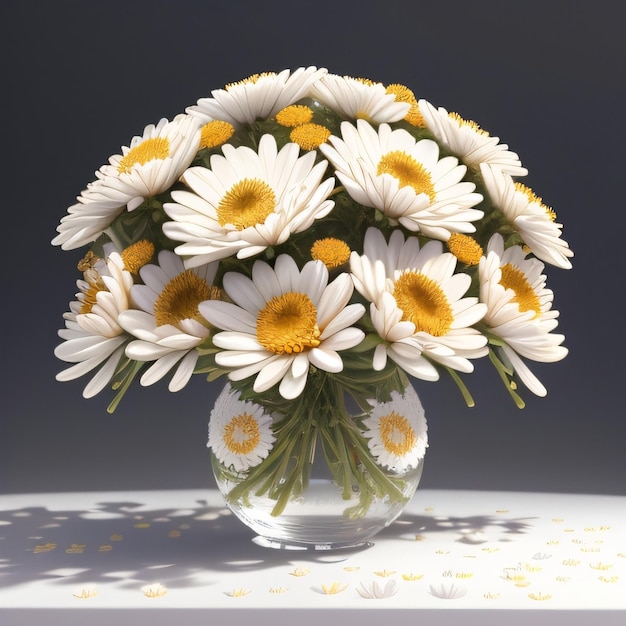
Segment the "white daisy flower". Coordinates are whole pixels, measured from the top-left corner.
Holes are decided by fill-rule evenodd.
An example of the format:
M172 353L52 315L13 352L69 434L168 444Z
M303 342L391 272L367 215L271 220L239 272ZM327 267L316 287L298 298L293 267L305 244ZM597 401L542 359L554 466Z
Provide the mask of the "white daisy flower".
M84 389L83 396L89 398L102 391L112 378L124 354L124 348L132 337L125 332L119 322L119 315L132 305L130 291L133 284L133 275L124 268L124 263L119 253L115 252L109 255L107 259L85 273L87 280L77 280L78 291L76 300L70 303L70 311L64 314L66 328L59 330L59 336L66 340L54 350L56 357L64 361L76 364L59 373L55 378L60 381L67 381L76 379L97 368L96 373Z
M570 269L572 265L569 259L573 256L573 252L562 238L562 224L557 223L554 219L554 213L527 187L519 183L514 182L510 176L486 166L481 166L481 171L487 192L493 203L504 215L511 225L519 234L525 244L529 247L533 254L543 261L564 269Z
M197 104L186 109L188 114L197 118L203 123L213 120L223 120L236 126L240 124L252 124L257 118L270 118L284 108L309 95L312 84L325 74L328 70L311 66L306 68L301 67L292 72L286 69L277 74L273 72L256 74L238 82L227 85L224 89L212 90L212 97L199 99Z
M170 123L164 118L156 125L146 126L143 135L133 137L129 147L123 146L122 154L110 156L109 163L95 172L97 180L89 184L77 199L78 203L71 206L57 228L59 234L52 241L52 245L62 245L62 249L74 249L91 242L98 238L124 210L133 211L146 199L170 188L192 161L197 152L200 142L200 133L197 120L188 116L179 116Z
M486 306L473 297L463 297L472 282L470 276L464 273L455 274L456 258L450 253L443 253L441 242L431 240L420 250L417 238L409 237L405 242L403 233L398 230L392 232L388 245L379 229L371 228L366 232L363 255L353 252L349 261L355 288L370 301L370 316L375 329L383 341L375 349L373 366L375 370L383 370L389 357L412 376L434 382L440 376L430 361L466 373L473 371L473 366L469 360L487 355L487 338L472 326L481 320L486 311Z
M361 597L367 599L385 599L394 596L399 589L395 580L389 580L383 585L374 579L368 583L362 582L357 590Z
M421 459L423 459L428 446L427 429L427 424L423 407L414 389L410 385L402 395L394 390L391 394L391 401L375 405L370 414L363 422L366 429L362 435L368 439L368 446L377 463L393 471L404 472L417 467Z
M187 257L186 263L188 267L221 259L236 254L238 258L246 258L287 240L291 234L309 228L315 220L328 215L335 203L327 199L334 187L334 178L321 181L327 166L326 160L315 165L316 153L312 152L299 156L300 149L295 143L288 143L278 152L274 136L268 134L262 136L257 153L247 147L223 146L223 155L214 154L211 158L211 169L194 166L185 172L183 179L191 191L174 191L171 196L176 203L166 203L163 208L173 221L164 223L163 231L170 239L185 242L176 248L177 254Z
M426 236L445 240L454 232L475 232L472 222L483 217L483 212L472 207L482 201L482 196L475 192L474 183L461 180L468 169L453 157L440 158L437 142L425 139L418 141L404 129L392 130L388 124L381 124L377 130L364 120L357 120L356 126L344 121L341 126L342 139L331 135L329 142L318 148L336 168L338 177L352 198L363 205L376 208L411 231L418 231Z
M553 292L546 288L546 277L543 273L544 264L537 259L527 258L521 246L514 246L504 250L503 237L495 233L489 242L486 255L479 264L480 298L487 306L487 312L483 320L490 332L505 343L497 348L507 364L511 365L525 385L538 396L545 396L547 391L523 361L521 357L540 362L555 362L564 358L569 351L562 345L565 336L551 332L557 327L558 311L552 310Z
M353 292L352 282L348 274L342 273L328 285L329 272L321 261L309 261L300 272L292 257L281 254L276 260L274 268L262 261L255 261L252 271L252 280L236 272L226 272L223 281L224 290L233 302L210 301L199 304L200 313L215 327L225 330L213 336L213 343L223 350L215 355L217 364L230 370L229 377L233 380L240 380L256 374L253 390L260 394L279 382L279 392L286 399L297 398L302 392L306 383L310 365L325 371L334 373L342 371L343 363L338 351L353 347L362 341L365 333L352 326L365 312L362 304L348 304Z
M499 143L499 138L491 136L474 122L466 120L457 114L448 112L445 108L441 107L436 108L424 99L419 99L418 106L429 131L465 164L470 167L477 167L481 164L488 164L492 167L514 176L524 176L529 172L523 167L517 154L508 150L508 145Z
M178 391L186 385L192 375L199 355L197 347L209 333L209 329L196 308L200 302L219 295L219 290L212 285L217 269L217 263L186 270L181 259L172 252L163 249L158 256L158 265L151 264L141 267L140 274L143 284L133 285L132 294L139 309L126 311L119 316L120 324L137 338L126 346L126 353L129 358L139 361L155 361L141 377L140 383L145 386L154 384L174 368L177 368L168 386L170 391Z
M312 97L324 105L336 112L345 119L363 119L373 124L390 123L404 119L410 108L410 103L398 101L395 94L387 92L386 87L381 83L351 77L332 74L327 74L312 85Z
M262 407L252 402L240 400L240 393L232 391L230 385L227 385L218 397L211 413L209 424L209 433L207 447L211 448L220 463L227 467L231 467L237 472L244 472L262 462L267 456L273 447L275 437L272 431L272 417L263 411Z

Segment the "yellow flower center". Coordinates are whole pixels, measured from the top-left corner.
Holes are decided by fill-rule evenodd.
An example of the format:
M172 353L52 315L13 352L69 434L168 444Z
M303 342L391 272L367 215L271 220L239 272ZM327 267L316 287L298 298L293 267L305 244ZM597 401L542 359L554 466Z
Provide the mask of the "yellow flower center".
M155 320L158 326L168 324L175 325L179 322L186 319L198 319L200 315L197 307L200 302L211 299L219 299L220 295L219 288L211 286L192 270L186 270L177 275L167 283L157 298L154 307Z
M448 117L453 120L457 123L459 127L465 126L470 128L478 134L485 136L489 136L488 132L480 128L480 126L475 122L470 120L466 120L457 113L453 112L448 113Z
M382 443L386 451L397 456L404 456L413 449L417 441L417 435L407 419L394 411L389 414L379 418L379 430Z
M212 120L203 125L201 129L200 149L205 148L213 148L222 145L231 138L235 131L235 129L233 125L225 121L219 120Z
M396 101L407 103L411 106L410 107L404 119L412 125L422 127L426 125L418 105L417 99L415 97L414 92L404 85L398 84L391 84L386 87L386 93L395 95Z
M351 251L349 246L343 241L336 238L329 237L321 239L315 241L310 251L312 259L322 261L328 269L332 269L344 264L349 260Z
M401 274L394 286L393 294L398 306L403 311L403 320L412 322L415 326L417 332L422 331L433 336L442 336L448 333L454 320L452 309L445 294L438 283L422 273L409 270Z
M516 190L524 194L527 198L529 203L535 203L540 205L545 211L548 217L552 222L556 221L556 212L551 208L545 204L543 202L542 198L536 195L532 189L520 182L515 182L514 185Z
M500 283L505 289L510 289L514 291L515 295L512 301L517 303L520 312L535 311L535 318L541 314L541 305L538 297L531 285L529 283L523 271L510 264L506 264L500 268L502 273Z
M276 73L272 72L266 72L262 73L257 73L250 76L239 81L233 82L226 85L225 88L226 91L238 86L248 84L255 84L260 78L272 76L276 76Z
M256 328L258 341L266 350L279 354L301 353L308 348L318 347L320 343L320 332L317 322L317 310L313 303L306 294L295 292L288 292L279 296L272 298L258 314Z
M92 309L97 303L97 294L102 291L109 291L102 280L99 278L96 280L89 281L89 287L87 291L83 293L83 297L79 314L86 314L91 313Z
M390 174L399 181L400 187L409 186L413 188L417 194L424 193L428 195L431 203L435 201L436 195L430 174L423 166L410 155L403 151L392 151L382 156L377 167L377 175Z
M81 272L85 272L93 268L96 263L99 259L92 251L88 251L83 258L79 261L77 265L77 269Z
M245 412L235 416L225 425L223 432L223 442L231 453L239 455L244 455L248 454L254 450L260 441L260 434L258 424L254 417Z
M459 233L453 233L447 243L448 248L453 255L462 263L473 266L478 264L483 254L483 250L476 240L469 236Z
M165 160L169 155L170 147L170 143L168 139L164 137L147 138L130 150L120 161L118 165L118 172L121 174L130 172L135 165L143 165L153 160Z
M264 222L267 217L274 211L276 204L276 197L273 190L266 182L259 179L251 179L245 178L233 185L222 198L217 209L217 217L221 227L231 223L238 231Z
M283 109L276 114L276 121L281 125L287 127L295 127L310 122L313 116L313 112L312 109L304 105L292 105Z
M321 125L311 123L307 123L296 127L291 131L290 136L291 141L298 144L303 150L314 150L327 141L331 134L330 130Z
M148 240L141 240L124 249L121 254L122 261L124 262L124 268L132 274L137 274L141 267L142 267L150 261L154 254L155 248L153 243Z

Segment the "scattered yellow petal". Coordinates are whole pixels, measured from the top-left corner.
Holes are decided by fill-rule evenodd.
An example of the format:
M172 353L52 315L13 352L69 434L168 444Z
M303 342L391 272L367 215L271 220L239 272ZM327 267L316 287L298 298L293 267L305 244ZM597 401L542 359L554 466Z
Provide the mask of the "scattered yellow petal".
M491 553L495 553L499 551L500 549L501 548L493 547L482 547L481 550L491 554Z
M580 548L581 553L582 552L588 553L591 552L600 552L600 548L596 546L584 546Z
M111 551L113 547L110 545L102 545L98 547L98 551L101 552L106 552Z
M347 566L343 568L345 570L343 571L349 572L358 571L361 569L360 566Z
M621 552L616 555L621 558L626 558L626 554Z
M424 535L420 534L416 534L414 538L416 542L417 541L423 541L427 538Z
M527 595L530 599L538 601L543 601L548 600L552 598L552 595L550 594L535 593L531 593Z
M552 522L556 523L560 523L564 522L564 518L552 518Z
M507 509L498 509L497 508L496 513L501 514L507 513L510 511Z
M570 559L565 559L562 563L563 565L570 566L577 566L580 564L580 560Z
M328 595L332 595L337 594L344 591L349 586L346 584L342 584L336 581L329 585L323 584L321 586L323 592Z
M227 596L234 597L242 597L247 596L247 595L252 592L250 590L246 590L242 588L239 588L235 589L230 592L225 592Z
M181 536L181 532L178 530L172 530L168 532L168 537L172 538L176 538Z
M284 593L288 591L288 588L282 587L277 587L273 588L270 588L269 591L270 593L275 594L280 594Z
M558 540L551 540L547 542L546 541L546 545L557 545L561 542Z
M473 573L469 572L457 572L454 576L458 579L468 579L473 577Z
M125 537L121 534L112 534L109 539L112 541L122 541L124 538Z
M501 594L497 593L488 592L483 595L484 599L493 600L499 599L500 595Z
M600 570L604 571L610 569L614 565L606 563L598 562L596 563L591 563L589 564L592 569Z
M184 523L179 525L179 528L183 530L187 530L191 528L190 524Z
M426 512L430 512L434 511L434 507L427 507L423 510Z
M53 543L45 543L47 544L38 545L33 549L33 553L37 554L39 553L52 551L57 548L57 544Z
M141 523L134 524L134 528L141 529L149 528L150 527L150 523L143 522Z
M566 528L568 529L564 529L563 533L564 532L568 533L575 532L575 530L571 528Z
M413 581L420 580L422 579L424 575L422 574L416 574L410 573L408 574L402 574L402 576L403 580L408 581Z
M71 544L71 546L64 551L68 554L82 554L87 546L84 544Z
M527 572L538 572L542 571L542 567L526 563L525 568Z
M436 551L435 554L442 555L446 555L450 553L450 551L447 551L439 549L439 550Z
M530 581L524 580L525 581L521 581L514 583L514 586L522 588L529 586L531 584Z
M98 591L95 587L90 586L81 588L78 592L71 594L75 597L81 599L87 599L92 598L98 595Z
M569 582L571 579L571 577L565 576L557 576L556 579L559 582Z
M385 570L379 571L374 571L374 574L380 577L387 577L391 576L397 572L395 571L389 571Z
M144 596L151 598L156 598L165 596L167 593L166 587L159 583L155 583L153 584L147 585L141 588Z
M615 583L619 581L619 577L617 576L606 577L604 576L600 576L599 579L600 581L608 583Z
M301 577L309 574L310 573L310 569L301 567L296 567L291 573L290 571L290 575L297 577Z

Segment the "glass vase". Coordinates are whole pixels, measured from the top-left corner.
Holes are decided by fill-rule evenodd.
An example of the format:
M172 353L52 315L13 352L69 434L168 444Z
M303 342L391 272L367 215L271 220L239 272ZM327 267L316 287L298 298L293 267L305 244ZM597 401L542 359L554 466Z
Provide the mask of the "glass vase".
M279 397L268 398L267 394L246 398L245 394L227 384L215 402L209 426L209 445L216 484L228 506L239 519L256 533L255 543L272 548L299 550L359 549L369 546L373 537L397 518L414 494L421 477L427 440L427 429L423 407L412 385L406 380L394 384L346 387L327 375L322 382L307 384L307 394L289 402Z

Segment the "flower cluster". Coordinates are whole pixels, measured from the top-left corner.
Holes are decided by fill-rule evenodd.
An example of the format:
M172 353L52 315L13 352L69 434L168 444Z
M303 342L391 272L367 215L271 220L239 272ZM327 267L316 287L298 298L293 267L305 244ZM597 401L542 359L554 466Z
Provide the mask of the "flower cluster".
M553 292L546 287L545 264L567 269L572 255L553 210L519 179L528 173L515 152L473 122L417 97L407 86L336 75L316 66L259 74L215 90L172 120L149 126L101 167L61 221L53 243L65 249L90 248L79 265L78 292L65 319L56 356L72 365L58 375L59 381L91 376L83 394L89 398L109 386L118 391L110 411L136 378L144 387L167 377L170 391L180 391L196 373L212 381L225 376L245 401L275 408L306 397L314 403L323 381L331 381L356 396L362 406L374 384L404 376L435 382L443 374L453 376L469 405L474 403L462 376L473 372L473 361L487 356L518 406L517 381L541 397L547 391L528 366L528 361L551 362L565 358L564 336L556 333L558 312L552 309ZM263 436L247 455L232 459L231 466L241 472L269 454L275 439L261 411L254 407L244 414ZM387 451L380 454L388 465L406 465ZM364 440L372 443L374 424L363 424ZM387 402L402 387L395 383L387 388Z

